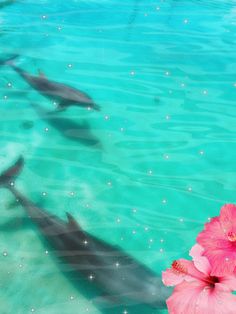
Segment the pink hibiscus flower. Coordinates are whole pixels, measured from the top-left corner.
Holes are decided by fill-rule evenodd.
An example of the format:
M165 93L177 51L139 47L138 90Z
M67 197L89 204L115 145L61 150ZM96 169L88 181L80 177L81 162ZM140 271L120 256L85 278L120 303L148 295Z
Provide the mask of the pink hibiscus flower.
M205 250L204 254L208 259L212 267L211 276L221 276L231 274L234 272L236 265L236 206L232 204L225 204L221 209L220 216L214 218L208 223L206 223L205 228L197 237L197 241Z
M233 275L220 277L211 276L211 266L208 260L203 254L204 250L200 245L196 244L190 251L193 261L189 261L184 259L181 259L172 263L172 267L163 272L162 277L163 283L168 286L176 286L174 289L173 294L168 298L167 303L168 310L170 314L236 314L236 297L231 292L236 289L236 276Z

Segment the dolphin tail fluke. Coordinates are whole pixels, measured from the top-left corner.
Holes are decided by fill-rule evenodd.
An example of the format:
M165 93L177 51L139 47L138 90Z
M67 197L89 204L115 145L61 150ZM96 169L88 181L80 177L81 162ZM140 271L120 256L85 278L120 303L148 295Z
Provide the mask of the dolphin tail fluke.
M24 160L22 156L20 156L16 162L9 168L2 173L0 175L0 187L3 186L5 186L12 181L14 181L17 176L18 176L22 169L24 164Z
M93 104L93 109L97 111L101 111L101 107L99 105L95 104Z
M20 56L17 54L15 54L5 59L0 59L0 66L7 65L14 65L14 60L18 57Z

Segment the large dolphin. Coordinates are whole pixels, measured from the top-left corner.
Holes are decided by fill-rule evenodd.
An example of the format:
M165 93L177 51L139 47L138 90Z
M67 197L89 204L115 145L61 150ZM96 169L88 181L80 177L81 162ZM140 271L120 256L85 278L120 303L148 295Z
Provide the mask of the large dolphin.
M101 143L98 138L94 136L90 130L90 127L87 121L82 121L79 123L69 118L57 116L59 115L53 111L48 113L41 105L37 104L30 104L34 109L40 118L45 121L60 132L62 136L76 142L79 142L87 146L93 146L97 148L101 148Z
M13 194L18 201L25 209L28 215L39 228L41 232L55 251L58 257L62 259L64 263L68 264L75 271L81 274L101 290L103 297L99 297L97 301L105 300L109 303L127 306L128 305L147 304L160 309L166 308L165 301L170 294L169 288L164 287L160 277L144 265L130 256L121 249L113 246L99 239L85 231L81 227L74 219L71 214L67 213L68 222L51 215L44 210L39 208L19 192L12 183L20 172L24 164L24 160L21 156L14 165L1 174L0 179L0 185L8 188Z
M53 81L48 79L41 73L37 76L32 75L27 72L14 64L13 60L19 56L15 55L5 60L0 60L0 65L8 65L12 67L28 84L44 96L57 102L58 109L65 109L72 105L80 106L88 108L92 108L99 111L100 107L96 104L94 102L90 96L84 92L78 90L65 84Z

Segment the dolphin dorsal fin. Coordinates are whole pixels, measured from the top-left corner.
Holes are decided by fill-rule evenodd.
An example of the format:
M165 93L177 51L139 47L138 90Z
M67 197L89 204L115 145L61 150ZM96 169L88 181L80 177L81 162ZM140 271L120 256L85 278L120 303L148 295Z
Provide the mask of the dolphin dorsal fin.
M41 78L46 78L46 76L39 68L38 70L38 76Z
M66 212L66 213L68 220L68 227L75 230L81 230L81 228L77 222L74 218L70 213Z

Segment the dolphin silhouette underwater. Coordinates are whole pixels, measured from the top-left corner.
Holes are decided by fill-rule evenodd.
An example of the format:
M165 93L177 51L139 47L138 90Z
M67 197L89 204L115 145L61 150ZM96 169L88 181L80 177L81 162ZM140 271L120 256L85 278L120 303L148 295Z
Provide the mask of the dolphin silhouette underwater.
M8 188L12 193L20 204L24 207L31 220L37 225L49 244L54 250L58 258L62 259L72 270L77 272L101 290L102 295L95 299L100 306L132 305L147 304L158 309L162 309L166 308L165 300L169 297L170 293L169 288L165 287L159 277L147 267L130 256L121 249L113 246L99 239L85 231L81 227L75 220L71 214L67 213L68 223L51 215L44 210L39 208L19 192L12 183L21 171L24 164L24 158L20 156L16 163L0 175L0 186Z
M88 108L92 108L95 110L100 111L100 106L94 103L93 99L86 93L65 84L54 81L48 79L41 73L37 76L32 75L22 69L14 64L13 60L19 56L15 55L5 60L0 60L0 65L8 65L20 75L29 85L40 93L44 96L57 102L57 109L61 110L65 109L72 105L84 107Z
M93 146L98 148L102 147L101 143L97 137L92 134L89 124L85 121L81 121L81 123L77 123L77 122L71 119L62 117L58 117L58 114L54 112L47 112L41 105L37 104L31 104L34 109L40 118L45 121L61 133L62 136L78 143L79 142L87 146Z

